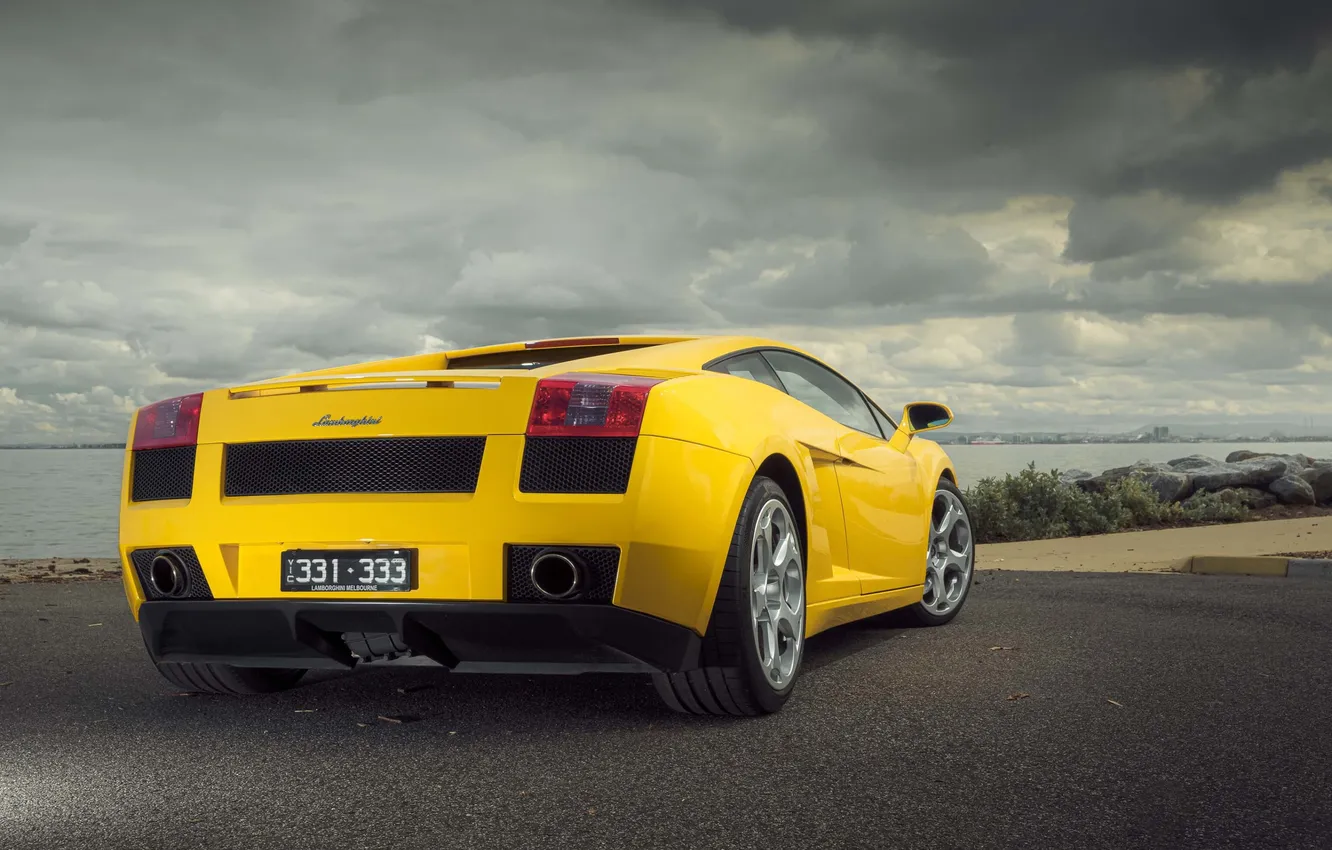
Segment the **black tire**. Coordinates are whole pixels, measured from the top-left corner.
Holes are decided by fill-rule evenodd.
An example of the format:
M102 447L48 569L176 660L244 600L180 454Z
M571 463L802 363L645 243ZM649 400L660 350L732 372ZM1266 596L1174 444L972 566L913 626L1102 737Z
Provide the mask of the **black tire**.
M740 512L701 649L701 668L685 672L653 674L653 683L664 702L676 712L700 715L754 716L779 711L790 697L798 680L803 656L803 643L789 682L780 691L770 684L760 665L749 608L749 554L753 549L755 526L760 510L771 499L778 500L792 519L799 522L783 490L771 479L758 475L751 484ZM807 574L803 541L795 534L801 560L802 584Z
M210 694L231 695L256 695L284 691L294 687L307 671L303 669L273 668L253 668L214 663L188 663L160 662L156 664L159 672L171 683L187 691Z
M966 604L975 575L975 546L974 537L971 542L967 578L960 602L945 614L939 614L929 609L922 600L901 610L903 618L910 623L925 627L941 626L953 620ZM957 499L963 510L969 531L972 529L969 514L963 494L955 484L946 478L941 478L935 490L951 492ZM932 498L931 508L933 511L934 503Z

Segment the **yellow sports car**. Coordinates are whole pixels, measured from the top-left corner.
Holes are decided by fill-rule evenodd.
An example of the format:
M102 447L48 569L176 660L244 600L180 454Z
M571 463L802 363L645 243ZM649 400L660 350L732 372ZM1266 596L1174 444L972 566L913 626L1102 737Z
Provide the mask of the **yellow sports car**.
M289 689L311 668L353 668L369 661L437 665L459 672L646 673L671 709L699 714L752 715L777 711L793 693L807 638L839 624L899 609L923 625L952 620L966 600L975 562L970 523L950 459L937 444L914 435L948 425L953 414L941 403L909 403L896 423L864 393L821 361L792 346L750 337L625 336L544 340L419 355L310 372L162 401L135 412L125 461L119 525L124 589L152 660L169 681L186 689L231 695Z

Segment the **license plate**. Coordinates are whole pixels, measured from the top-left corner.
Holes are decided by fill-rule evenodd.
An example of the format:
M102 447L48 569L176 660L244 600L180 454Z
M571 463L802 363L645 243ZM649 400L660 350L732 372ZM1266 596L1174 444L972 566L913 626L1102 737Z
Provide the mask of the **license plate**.
M378 549L374 550L287 550L282 553L281 566L281 590L285 592L299 591L350 592L410 591L416 587L417 549Z

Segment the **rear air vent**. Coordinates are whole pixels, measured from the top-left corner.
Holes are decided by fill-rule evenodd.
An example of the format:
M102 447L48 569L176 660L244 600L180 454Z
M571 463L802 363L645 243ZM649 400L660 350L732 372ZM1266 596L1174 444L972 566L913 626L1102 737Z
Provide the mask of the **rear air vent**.
M486 442L486 437L410 437L406 438L360 438L266 442L227 445L225 455L224 492L227 497L355 493L474 493Z
M626 492L635 454L637 437L526 437L519 484L520 491L528 493L619 494Z
M134 451L132 457L131 502L186 499L191 498L195 466L196 446L190 445L169 448L149 449Z

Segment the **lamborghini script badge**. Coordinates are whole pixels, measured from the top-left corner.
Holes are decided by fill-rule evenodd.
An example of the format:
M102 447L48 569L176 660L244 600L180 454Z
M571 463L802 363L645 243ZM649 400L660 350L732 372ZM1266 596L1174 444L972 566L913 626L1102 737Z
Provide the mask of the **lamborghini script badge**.
M350 419L343 417L335 419L329 414L325 414L322 418L311 424L316 427L356 427L364 425L378 425L382 421L382 417L373 417L365 416L355 419Z

